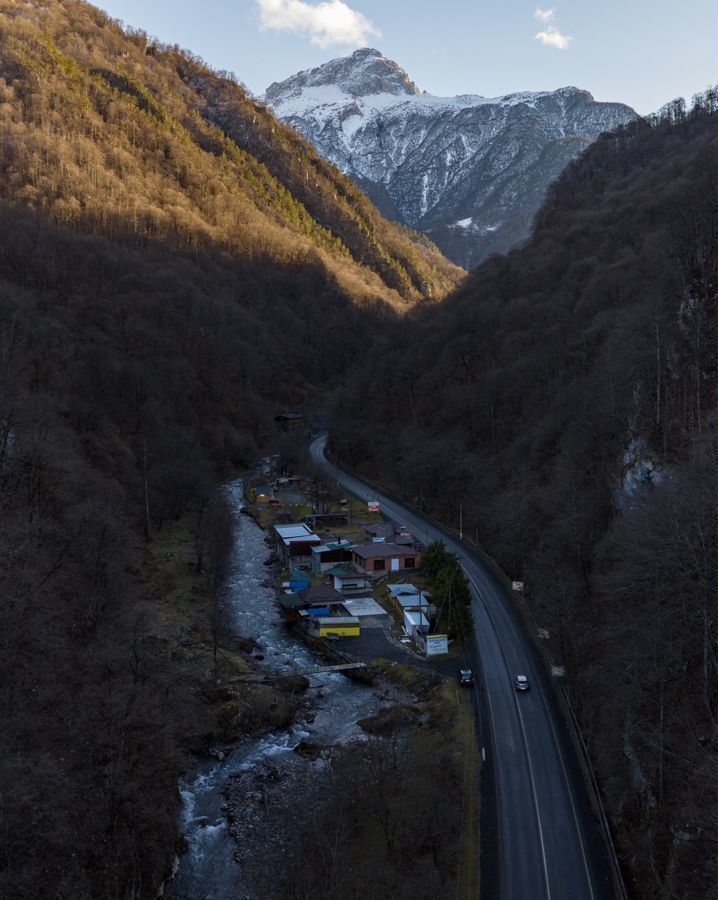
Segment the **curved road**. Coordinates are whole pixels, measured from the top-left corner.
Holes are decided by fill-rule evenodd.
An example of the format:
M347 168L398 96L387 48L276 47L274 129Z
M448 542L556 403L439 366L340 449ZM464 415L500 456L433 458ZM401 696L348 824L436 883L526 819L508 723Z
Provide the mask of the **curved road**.
M310 447L311 456L351 493L363 500L380 499L382 512L390 519L409 528L425 544L439 538L459 558L472 589L475 632L483 688L485 732L482 736L495 787L499 885L482 885L482 896L498 895L503 900L607 900L615 897L605 846L580 773L574 749L552 691L547 674L515 614L506 588L477 554L430 521L328 462L323 454L327 437L320 437ZM516 673L528 675L531 691L517 694L511 681Z

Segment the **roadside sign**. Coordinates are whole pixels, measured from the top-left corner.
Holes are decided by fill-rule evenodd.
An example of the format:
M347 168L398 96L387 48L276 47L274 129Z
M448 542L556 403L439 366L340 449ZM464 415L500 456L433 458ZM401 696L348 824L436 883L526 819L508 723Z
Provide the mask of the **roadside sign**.
M443 655L448 653L448 636L444 634L437 634L433 635L426 635L425 638L426 653L427 657L439 655Z

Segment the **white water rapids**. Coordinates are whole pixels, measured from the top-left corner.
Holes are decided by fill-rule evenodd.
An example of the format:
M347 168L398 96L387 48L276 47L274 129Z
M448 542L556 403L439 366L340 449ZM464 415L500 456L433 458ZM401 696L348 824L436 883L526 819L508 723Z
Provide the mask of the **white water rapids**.
M231 776L251 769L269 759L289 755L300 741L307 738L322 746L362 739L363 735L355 721L378 711L382 703L375 688L350 681L338 672L313 675L307 697L311 701L313 721L301 721L302 713L290 728L221 748L226 755L222 761L212 761L199 765L180 786L183 803L181 827L189 848L179 860L177 873L164 895L182 900L269 900L270 894L260 893L243 876L243 868L234 860L236 848L223 811L223 790ZM259 665L272 670L303 671L325 664L314 657L307 647L291 633L279 612L274 588L265 586L268 574L264 563L269 554L264 533L250 518L239 514L243 504L242 484L236 481L227 488L236 519L234 547L226 596L226 618L230 631L258 641L258 652L266 657Z

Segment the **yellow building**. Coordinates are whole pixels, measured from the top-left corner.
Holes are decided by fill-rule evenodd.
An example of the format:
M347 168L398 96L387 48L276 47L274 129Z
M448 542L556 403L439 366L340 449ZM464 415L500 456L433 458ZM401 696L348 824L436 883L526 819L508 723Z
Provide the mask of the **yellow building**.
M360 622L358 618L347 616L329 616L327 617L318 617L310 622L310 630L314 635L322 638L331 635L335 635L343 637L360 635Z

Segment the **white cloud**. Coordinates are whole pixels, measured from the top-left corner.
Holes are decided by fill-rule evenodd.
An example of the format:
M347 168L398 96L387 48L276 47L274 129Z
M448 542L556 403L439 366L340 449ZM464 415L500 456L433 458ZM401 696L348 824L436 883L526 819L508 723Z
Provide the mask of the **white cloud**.
M539 7L537 7L534 13L534 18L538 21L542 23L546 23L554 19L555 15L555 9L553 8L545 10Z
M365 46L372 35L378 37L382 35L368 18L348 6L341 0L327 0L314 4L309 3L304 0L257 0L260 14L260 28L293 32L310 36L311 42L323 48L338 45Z
M535 35L535 39L539 40L543 45L553 47L557 49L566 49L574 38L562 34L558 29L553 26L548 26L547 30L539 32Z

